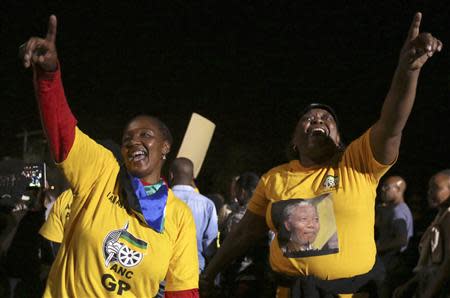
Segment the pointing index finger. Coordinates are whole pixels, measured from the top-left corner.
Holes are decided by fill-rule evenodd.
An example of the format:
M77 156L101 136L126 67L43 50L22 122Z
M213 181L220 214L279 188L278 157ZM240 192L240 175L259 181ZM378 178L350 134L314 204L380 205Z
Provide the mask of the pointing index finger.
M419 34L419 31L421 22L422 14L419 12L417 12L414 16L413 20L409 29L408 36L408 40L412 40L416 38Z
M51 15L49 19L47 35L46 36L46 40L54 43L56 38L57 26L57 20L55 15Z

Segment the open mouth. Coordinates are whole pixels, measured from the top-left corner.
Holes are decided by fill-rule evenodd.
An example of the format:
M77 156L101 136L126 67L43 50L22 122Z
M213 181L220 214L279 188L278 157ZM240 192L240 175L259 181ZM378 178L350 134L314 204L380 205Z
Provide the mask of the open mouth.
M143 160L147 155L147 153L143 150L135 150L137 151L130 152L128 158L129 161L133 162L137 162Z
M328 130L326 128L322 127L311 127L313 128L308 128L307 133L311 136L328 136Z

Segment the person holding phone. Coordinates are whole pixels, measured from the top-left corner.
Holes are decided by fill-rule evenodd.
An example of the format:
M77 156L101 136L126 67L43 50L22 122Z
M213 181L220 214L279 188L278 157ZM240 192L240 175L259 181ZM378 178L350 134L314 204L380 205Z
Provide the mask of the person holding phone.
M65 97L55 43L56 38L57 18L52 15L49 19L48 31L45 38L32 37L21 47L20 51L24 66L33 68L35 90L45 131L54 160L62 170L69 182L74 196L69 220L62 244L50 272L44 297L102 297L116 295L143 297L152 297L156 295L161 281L166 280L165 297L179 298L198 297L198 265L195 226L189 207L175 196L161 177L161 170L172 143L172 136L166 125L157 118L146 115L140 115L133 118L125 125L122 136L121 151L124 163L119 164L112 153L85 134L77 126L77 121L70 109Z

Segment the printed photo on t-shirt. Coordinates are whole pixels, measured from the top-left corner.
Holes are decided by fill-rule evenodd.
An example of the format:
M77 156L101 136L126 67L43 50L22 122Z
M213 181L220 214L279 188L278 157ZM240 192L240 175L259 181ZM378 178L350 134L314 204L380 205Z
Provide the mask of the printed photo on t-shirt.
M332 195L328 193L314 198L308 199L295 198L274 203L271 210L272 220L277 231L277 237L278 243L285 257L294 258L316 256L337 253L339 249L336 224L332 199Z

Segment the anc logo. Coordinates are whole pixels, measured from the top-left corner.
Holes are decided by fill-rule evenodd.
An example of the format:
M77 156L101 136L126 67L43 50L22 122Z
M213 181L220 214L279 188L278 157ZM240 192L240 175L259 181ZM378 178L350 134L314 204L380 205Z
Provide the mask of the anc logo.
M337 188L337 187L339 183L339 177L337 176L327 175L324 180L323 185L324 188L328 190L331 189Z
M127 231L128 225L127 221L123 229L111 231L105 238L103 244L103 252L105 260L105 266L108 268L109 264L118 262L123 266L128 268L133 267L139 264L143 257L147 249L147 243L142 240L137 238Z

